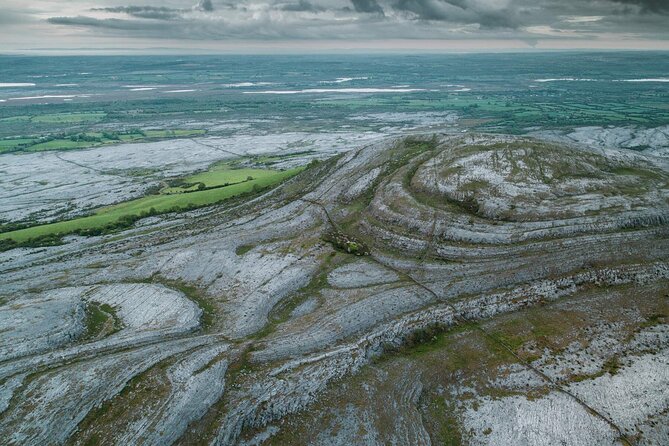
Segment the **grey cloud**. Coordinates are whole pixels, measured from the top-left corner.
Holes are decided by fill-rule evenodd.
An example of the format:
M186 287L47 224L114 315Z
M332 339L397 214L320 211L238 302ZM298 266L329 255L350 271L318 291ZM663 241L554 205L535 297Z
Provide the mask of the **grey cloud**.
M150 25L143 22L141 23L134 21L110 18L111 19L97 19L92 17L82 16L76 16L74 17L56 17L48 18L47 21L52 24L78 26L115 29L124 30L132 30L143 29Z
M175 9L164 7L142 6L119 6L115 7L93 8L92 11L101 11L117 13L124 13L139 18L166 20L174 19L180 16L182 10Z
M230 38L241 38L259 40L278 38L318 38L320 26L307 26L296 28L286 27L282 24L267 21L251 22L239 21L235 23L227 23L216 21L209 22L193 19L185 19L165 22L118 19L112 18L105 19L83 16L57 17L49 18L48 22L52 24L85 28L108 35L130 35L138 37L196 40L208 39L223 40Z
M383 14L383 10L379 4L376 0L352 0L353 5L356 12L369 13L376 13Z
M477 3L470 0L400 0L393 5L396 10L410 12L414 14L420 19L424 20L447 21L456 23L473 24L478 24L482 27L487 28L517 28L520 24L516 17L515 11L508 8L499 9L487 8L481 8Z
M438 1L426 0L401 0L394 5L395 10L406 11L416 14L420 18L426 20L444 20L448 18L446 12L442 6Z
M47 21L53 24L91 28L94 33L160 38L205 39L344 39L348 38L365 39L401 38L416 39L518 39L528 42L535 42L539 39L588 39L600 33L616 33L669 39L663 5L655 0L477 0L262 0L243 0L233 3L224 0L200 1L189 9L176 9L178 4L176 0L164 6L125 6L102 8L103 11L125 13L130 17L112 19L80 15L75 17L55 17Z
M211 0L200 0L198 4L196 5L195 9L200 11L211 12L214 10L213 5Z
M639 7L642 13L656 13L665 14L669 13L669 0L612 0L618 3L626 4L631 5L635 5Z
M0 25L11 25L27 23L34 21L31 16L22 12L9 10L4 9L0 15Z
M161 20L171 20L181 18L183 14L195 10L195 11L212 12L214 9L211 0L201 0L191 9L178 9L161 6L134 6L136 5L93 8L90 11L100 11L116 13L124 13L137 18Z
M285 11L304 12L318 12L326 10L323 6L315 5L306 0L301 0L297 3L293 3L285 4L281 6L281 10Z

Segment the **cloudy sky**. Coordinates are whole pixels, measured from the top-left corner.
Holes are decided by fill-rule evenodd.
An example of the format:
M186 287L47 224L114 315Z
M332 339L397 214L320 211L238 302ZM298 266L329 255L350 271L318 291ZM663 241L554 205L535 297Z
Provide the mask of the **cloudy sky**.
M241 0L236 2L218 0L0 0L0 52L244 52L368 50L486 51L529 49L669 49L669 0Z

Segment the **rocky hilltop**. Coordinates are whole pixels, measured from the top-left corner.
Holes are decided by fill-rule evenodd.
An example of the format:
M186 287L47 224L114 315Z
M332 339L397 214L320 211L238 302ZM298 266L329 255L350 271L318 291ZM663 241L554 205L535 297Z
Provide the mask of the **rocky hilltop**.
M66 246L13 250L0 254L0 435L10 445L320 444L625 445L662 445L669 440L669 161L629 151L561 145L533 139L484 135L433 135L394 139L361 148L311 166L301 174L260 197L194 211L143 219L131 230L102 237L69 237Z

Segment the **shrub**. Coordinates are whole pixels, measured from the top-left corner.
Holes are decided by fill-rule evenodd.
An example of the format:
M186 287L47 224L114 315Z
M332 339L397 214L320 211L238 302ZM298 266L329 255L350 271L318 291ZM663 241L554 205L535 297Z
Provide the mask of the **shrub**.
M62 236L58 234L49 234L47 235L41 236L29 239L22 242L17 242L12 239L6 239L0 240L0 252L22 247L32 247L55 246L62 244Z
M17 242L12 239L4 239L0 240L0 252L1 252L13 249L17 247Z

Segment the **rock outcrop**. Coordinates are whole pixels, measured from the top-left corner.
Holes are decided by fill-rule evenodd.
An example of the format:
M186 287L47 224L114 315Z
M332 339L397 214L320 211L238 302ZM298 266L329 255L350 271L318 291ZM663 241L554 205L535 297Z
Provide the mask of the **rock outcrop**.
M666 441L667 379L666 292L669 281L669 164L668 160L629 151L565 146L527 138L483 135L428 136L394 139L361 148L317 164L272 191L244 203L225 204L178 215L168 215L119 234L93 238L72 237L65 246L0 252L0 434L10 445L73 444L165 445L170 444L349 444L354 437L368 444L434 444L461 428L461 441L471 444L612 444L662 444ZM584 316L565 319L559 330L547 322L514 335L503 320L545 309L547 315L582 311ZM611 350L594 348L606 343L604 327L611 323L619 346L615 374L611 374ZM609 316L603 303L619 295L621 321ZM334 233L363 248L365 256L337 246ZM467 350L491 353L474 366L460 355ZM365 382L364 395L342 389L356 388L358 375ZM412 347L433 360L413 360ZM464 343L459 352L443 339ZM558 348L550 336L570 341ZM451 369L445 382L436 370ZM647 394L645 407L636 405Z

